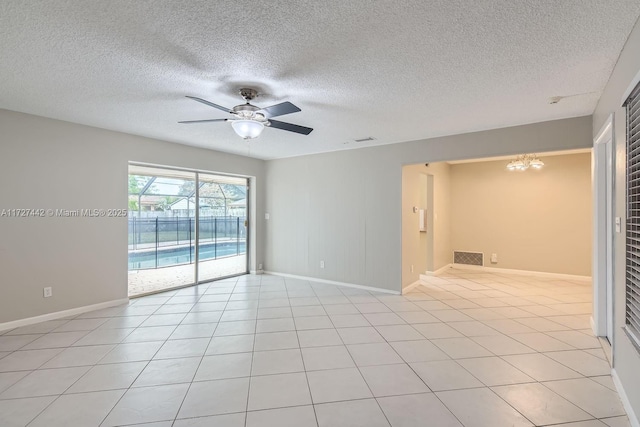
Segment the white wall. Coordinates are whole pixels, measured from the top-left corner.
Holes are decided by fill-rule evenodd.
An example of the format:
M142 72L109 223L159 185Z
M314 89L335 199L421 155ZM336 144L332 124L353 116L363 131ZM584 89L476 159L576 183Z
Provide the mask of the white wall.
M594 112L593 129L593 137L596 136L610 114L614 114L615 170L615 211L614 216L622 218L622 233L614 235L614 326L613 349L613 366L620 380L629 403L636 416L640 416L640 352L633 345L622 329L625 323L625 237L626 207L626 178L625 174L626 160L626 139L625 110L622 106L623 96L638 81L637 77L640 71L640 20L635 26L628 39ZM637 418L633 426L640 425Z
M400 292L402 280L402 166L409 164L559 150L591 147L591 116L486 131L382 146L267 161L266 168L267 211L272 216L266 223L265 261L264 268L270 271L351 283ZM325 269L319 267L321 259L325 261Z
M133 161L219 172L240 174L254 177L255 213L260 219L264 217L263 161L64 122L0 109L0 210L13 208L72 209L103 209L127 208L128 161ZM123 298L127 298L127 218L16 218L0 217L0 269L2 276L0 287L0 323ZM262 222L253 221L254 242L264 242ZM259 245L253 250L252 263L262 262L262 251ZM42 290L46 286L53 286L53 297L44 300Z

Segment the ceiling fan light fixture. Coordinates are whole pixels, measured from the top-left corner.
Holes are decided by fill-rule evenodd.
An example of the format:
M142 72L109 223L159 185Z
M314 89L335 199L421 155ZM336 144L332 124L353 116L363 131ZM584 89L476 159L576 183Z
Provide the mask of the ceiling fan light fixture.
M220 118L212 119L184 121L180 121L181 124L189 124L209 122L230 122L236 134L245 139L252 139L257 138L261 134L265 127L269 127L299 134L306 135L310 134L314 130L312 128L275 120L272 118L301 111L298 107L288 101L262 108L252 105L249 101L257 96L257 90L243 87L240 92L246 103L235 106L231 109L224 107L201 98L187 95L187 98L228 113L232 115L233 119Z
M237 135L244 139L252 139L257 138L261 134L264 129L264 124L258 121L252 120L233 120L231 124L233 129Z

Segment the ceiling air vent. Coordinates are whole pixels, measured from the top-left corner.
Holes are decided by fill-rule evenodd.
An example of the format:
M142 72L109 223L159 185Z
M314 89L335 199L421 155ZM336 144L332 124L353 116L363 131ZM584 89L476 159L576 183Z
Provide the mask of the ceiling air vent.
M357 139L355 139L354 142L360 143L365 142L374 141L376 138L370 136L368 137Z

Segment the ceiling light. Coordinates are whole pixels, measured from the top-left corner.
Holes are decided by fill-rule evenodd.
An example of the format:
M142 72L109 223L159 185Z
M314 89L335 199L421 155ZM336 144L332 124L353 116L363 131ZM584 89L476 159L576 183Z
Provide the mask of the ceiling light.
M256 138L261 134L264 129L264 124L258 121L252 120L232 120L232 126L235 133L244 139L252 139Z
M540 169L544 166L544 162L543 162L534 154L523 154L525 155L520 155L514 160L510 161L507 165L507 169L510 171L518 170L522 171L526 170L530 167L536 169Z
M530 166L535 169L541 169L544 165L544 164L540 159L536 158L535 158L530 162Z

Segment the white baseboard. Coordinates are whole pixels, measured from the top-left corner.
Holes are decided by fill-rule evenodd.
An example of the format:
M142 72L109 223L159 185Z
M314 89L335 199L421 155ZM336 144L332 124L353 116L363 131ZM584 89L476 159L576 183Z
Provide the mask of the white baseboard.
M370 291L379 292L397 295L401 295L401 292L368 286L349 283L336 281L317 278L313 277L296 275L289 274L270 271L264 271L264 274L269 274L283 277L287 277L292 278L314 282L343 286L353 288Z
M427 276L437 276L441 274L447 270L451 268L452 268L452 264L446 264L446 265L434 271L426 271L424 274Z
M617 390L630 423L631 427L640 427L640 422L634 411L634 409L623 387L619 377L615 369L611 369L611 374L614 384Z
M96 304L79 307L61 311L46 314L17 320L3 323L0 323L0 331L4 330L13 329L38 323L53 320L97 310L108 308L123 304L129 304L129 298L124 298L122 299L114 300Z
M501 273L534 276L569 280L592 281L592 276L585 276L556 273L535 271L512 269L508 269L483 266L477 266L461 264L457 264L451 264L451 268L458 269L481 271L496 273Z
M405 286L402 290L402 293L403 295L409 292L413 289L422 284L420 280L418 280L414 282L406 287Z

